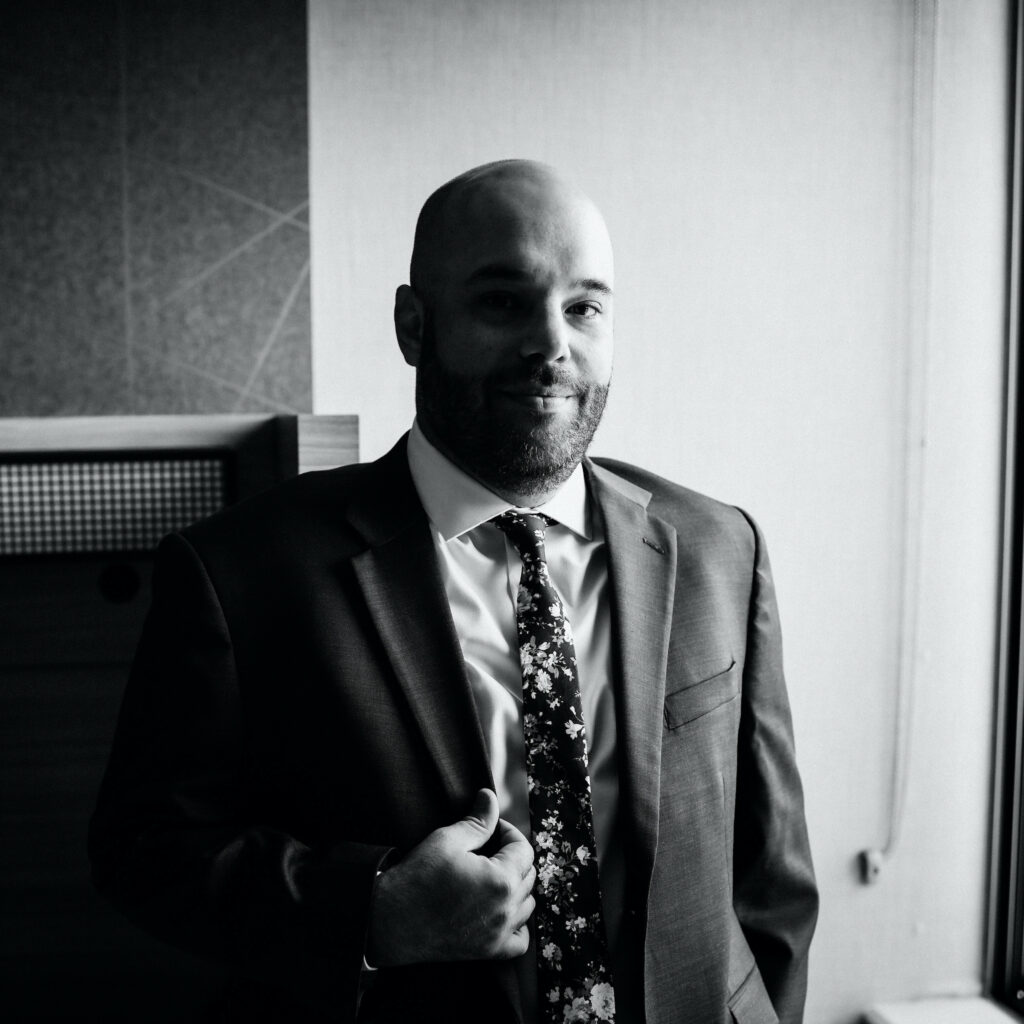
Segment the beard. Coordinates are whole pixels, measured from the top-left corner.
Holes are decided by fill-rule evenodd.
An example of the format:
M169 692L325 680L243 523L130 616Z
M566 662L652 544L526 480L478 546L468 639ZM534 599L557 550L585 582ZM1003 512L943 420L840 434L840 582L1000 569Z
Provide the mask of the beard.
M416 379L416 414L443 449L462 468L501 496L538 497L558 487L569 477L586 452L603 414L609 389L607 384L588 383L574 371L539 360L515 368L495 371L483 377L460 373L441 364L430 317L424 325L421 353ZM505 389L556 388L575 397L576 412L568 419L523 410L515 417L494 404L493 396Z

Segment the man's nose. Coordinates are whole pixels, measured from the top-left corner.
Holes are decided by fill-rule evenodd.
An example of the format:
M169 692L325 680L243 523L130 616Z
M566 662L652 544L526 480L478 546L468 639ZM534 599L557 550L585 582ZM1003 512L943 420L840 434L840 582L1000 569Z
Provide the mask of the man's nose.
M569 338L570 327L567 323L560 307L546 308L538 311L524 334L519 352L524 359L540 356L548 363L567 359L570 353Z

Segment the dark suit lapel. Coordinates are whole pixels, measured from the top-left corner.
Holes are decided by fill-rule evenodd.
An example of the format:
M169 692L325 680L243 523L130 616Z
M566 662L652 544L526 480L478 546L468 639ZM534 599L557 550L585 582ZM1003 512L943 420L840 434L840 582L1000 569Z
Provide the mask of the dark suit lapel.
M646 906L658 837L661 757L667 651L673 611L676 568L676 531L671 525L647 512L650 494L596 464L586 463L592 494L601 512L608 549L614 648L617 655L616 700L621 791L627 853L633 855L632 873L637 886L631 895L641 907Z
M451 803L453 820L466 812L469 800L480 787L495 788L473 697L440 572L429 524L408 470L405 437L376 464L379 485L348 509L349 522L366 538L369 547L351 560L372 618ZM497 987L508 1000L515 1021L523 1020L516 974L510 962L488 964ZM505 1019L495 1011L495 1019Z
M404 440L376 464L380 472L380 486L349 510L349 519L364 536L370 546L351 561L376 628L454 809L463 814L467 801L478 788L493 785L480 726L443 585L428 522L408 473Z

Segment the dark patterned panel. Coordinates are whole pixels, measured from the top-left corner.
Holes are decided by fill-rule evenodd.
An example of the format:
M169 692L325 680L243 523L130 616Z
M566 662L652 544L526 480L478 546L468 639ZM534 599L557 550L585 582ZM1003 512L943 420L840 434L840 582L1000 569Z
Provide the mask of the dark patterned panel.
M0 463L0 556L55 554L142 552L152 549L162 536L223 508L228 498L227 467L223 456L148 456L73 460L31 460Z

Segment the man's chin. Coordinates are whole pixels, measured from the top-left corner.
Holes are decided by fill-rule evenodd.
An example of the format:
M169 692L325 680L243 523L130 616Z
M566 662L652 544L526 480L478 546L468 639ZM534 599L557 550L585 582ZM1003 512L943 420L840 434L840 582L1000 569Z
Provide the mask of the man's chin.
M558 485L566 479L582 458L584 447L573 443L572 431L551 423L534 424L529 430L509 429L504 435L501 457L494 462L494 471L509 480L516 480L523 486L529 485L534 490Z
M540 414L521 418L503 417L494 421L497 428L493 433L496 451L501 450L507 455L519 456L517 461L527 460L546 465L558 466L571 456L577 426L573 417L548 414Z

